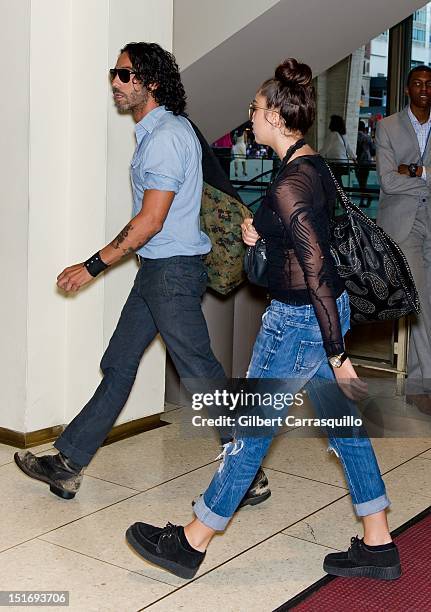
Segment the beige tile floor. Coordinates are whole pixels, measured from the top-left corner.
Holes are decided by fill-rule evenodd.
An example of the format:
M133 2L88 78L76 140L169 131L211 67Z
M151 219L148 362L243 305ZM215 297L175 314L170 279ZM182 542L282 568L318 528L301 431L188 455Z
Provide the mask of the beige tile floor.
M214 436L199 437L192 435L184 409L170 405L164 417L169 425L102 448L86 472L82 488L74 500L64 501L50 494L46 486L28 479L18 471L13 462L13 448L0 444L0 483L2 494L0 530L0 590L69 590L71 603L68 608L45 608L49 610L136 612L143 609L158 612L255 612L270 612L323 576L322 560L327 551L346 548L351 536L361 532L352 510L345 482L336 457L327 451L326 439L303 437L300 430L290 430L278 436L265 460L265 468L271 483L272 497L259 507L244 509L234 517L225 535L215 537L204 562L194 580L184 581L141 560L125 543L124 530L137 519L164 525L169 520L183 525L192 517L190 500L205 488L217 465L218 443ZM395 528L431 505L431 438L376 439L375 448L392 502L389 518L391 528ZM38 453L52 452L50 444L32 450Z

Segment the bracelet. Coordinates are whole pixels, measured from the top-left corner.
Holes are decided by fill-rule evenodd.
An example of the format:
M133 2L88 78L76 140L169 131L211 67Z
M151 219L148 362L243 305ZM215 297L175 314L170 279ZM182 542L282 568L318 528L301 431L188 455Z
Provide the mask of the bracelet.
M100 252L97 252L92 256L84 262L84 265L91 276L96 277L97 275L105 270L109 267L105 262L103 262L100 256Z

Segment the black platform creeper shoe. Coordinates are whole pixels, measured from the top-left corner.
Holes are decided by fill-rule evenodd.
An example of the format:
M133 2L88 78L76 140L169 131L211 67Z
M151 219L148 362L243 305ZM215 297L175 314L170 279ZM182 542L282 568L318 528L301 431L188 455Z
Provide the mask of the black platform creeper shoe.
M127 529L126 538L131 547L144 559L182 578L189 579L194 577L206 554L195 549L189 544L184 532L184 527L169 523L163 528L157 527L138 521Z
M398 550L394 543L385 544L380 546L367 546L358 536L351 538L351 545L347 552L331 553L325 556L323 567L324 571L333 575L345 577L366 577L384 580L393 580L401 577L401 568Z

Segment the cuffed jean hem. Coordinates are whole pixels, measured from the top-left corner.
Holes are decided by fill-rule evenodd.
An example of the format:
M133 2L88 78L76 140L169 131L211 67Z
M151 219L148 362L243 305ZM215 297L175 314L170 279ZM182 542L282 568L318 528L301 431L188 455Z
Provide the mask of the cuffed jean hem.
M217 531L224 531L227 525L232 517L227 517L221 516L215 513L207 507L204 501L204 497L205 496L201 495L194 506L193 510L195 515L202 523L208 527Z
M358 504L353 504L356 514L361 517L370 515L381 511L390 506L390 501L386 494L385 494L372 500Z
M93 456L74 447L66 440L65 440L60 437L54 444L54 447L62 453L75 464L81 467L85 467L89 464L93 457Z

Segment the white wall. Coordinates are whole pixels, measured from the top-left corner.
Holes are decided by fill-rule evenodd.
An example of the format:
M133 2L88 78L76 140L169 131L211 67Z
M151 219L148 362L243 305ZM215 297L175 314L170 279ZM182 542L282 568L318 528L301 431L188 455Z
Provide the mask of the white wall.
M65 359L66 353L66 318L67 300L56 290L55 279L66 259L67 232L67 218L70 202L69 182L70 170L70 78L66 76L70 66L70 2L59 2L55 0L31 0L30 62L29 203L28 261L27 363L28 367L25 431L31 431L63 422L66 375Z
M99 361L112 332L137 270L132 260L110 271L74 296L66 296L55 288L56 277L64 267L84 260L111 240L131 217L132 204L129 179L129 164L134 148L133 121L127 116L119 116L114 109L108 77L108 68L115 64L120 47L132 40L154 40L172 49L172 0L91 0L32 0L14 3L0 0L0 46L4 60L13 67L0 100L0 120L5 143L0 152L3 196L0 217L2 232L0 266L9 287L0 303L0 319L3 325L0 364L4 378L0 387L1 427L22 431L32 431L68 422L89 398L100 380ZM134 392L118 422L123 422L163 411L165 354L162 342L156 341L143 359Z
M66 240L63 250L63 259L57 273L67 266L86 259L105 243L107 185L108 115L109 87L107 78L109 35L109 4L104 0L72 0L68 22L70 30L69 97L69 130L67 147L69 155L69 177ZM66 297L59 291L59 297L66 306L65 398L63 423L67 423L90 397L99 381L99 361L104 348L104 285L107 279L102 275L93 283L76 295Z
M0 149L0 181L1 185L0 208L0 276L2 283L0 306L0 335L1 339L0 362L0 412L3 416L0 422L0 426L23 431L24 423L24 413L22 409L26 399L27 279L28 191L29 71L30 0L11 3L10 0L0 0L0 16L5 16L0 23L0 53L5 65L10 67L7 77L3 78L2 94L0 98L0 129L2 145Z

